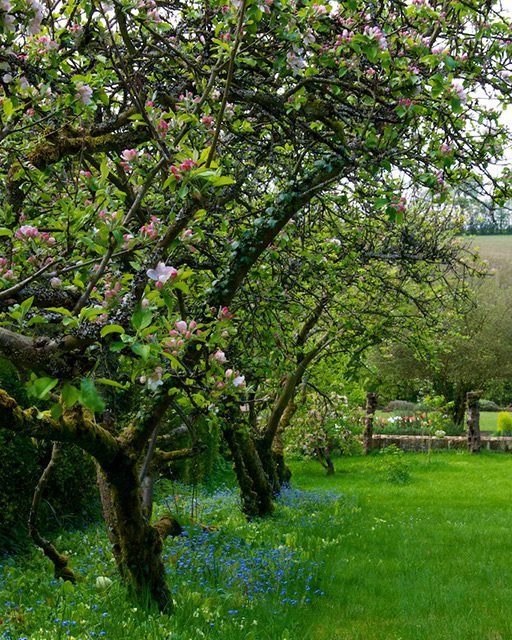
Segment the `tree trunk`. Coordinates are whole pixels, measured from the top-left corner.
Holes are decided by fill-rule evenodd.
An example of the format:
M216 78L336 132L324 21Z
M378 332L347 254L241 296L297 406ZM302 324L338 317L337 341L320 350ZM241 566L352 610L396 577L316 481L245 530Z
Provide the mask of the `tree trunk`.
M38 512L42 496L46 488L52 472L60 453L60 443L53 442L51 458L43 472L34 491L28 522L29 533L35 544L41 548L46 556L50 559L54 566L54 575L57 580L61 578L66 581L76 583L76 577L73 571L69 565L67 556L58 552L56 548L51 542L40 535L37 525Z
M364 455L368 455L372 448L373 429L374 417L377 404L377 395L371 391L366 394L366 405L365 426L363 436Z
M466 407L467 387L463 385L456 385L454 393L453 405L452 414L452 418L455 425L460 426L464 424L465 411Z
M297 405L292 399L288 404L281 418L272 446L272 453L280 490L283 484L288 483L291 478L291 471L285 462L284 453L283 435L290 423L297 410Z
M224 429L223 433L231 453L234 467L240 489L242 502L242 508L247 517L266 516L273 512L272 486L266 473L262 461L251 436L228 426ZM270 449L268 456L272 457Z
M162 538L157 528L149 524L144 516L141 498L141 489L136 461L125 455L120 455L115 465L102 470L110 495L109 499L111 512L109 518L115 525L114 540L117 547L114 551L119 570L132 596L143 602L154 601L162 611L169 612L173 607L172 597L166 580L165 569L161 555L163 546Z
M326 470L328 475L330 476L335 474L335 469L334 465L330 456L330 452L328 447L317 447L314 451L316 456L320 463Z
M468 416L467 420L468 430L467 438L468 446L468 451L472 453L479 453L481 445L479 418L480 414L479 409L479 402L480 392L467 392L467 398Z

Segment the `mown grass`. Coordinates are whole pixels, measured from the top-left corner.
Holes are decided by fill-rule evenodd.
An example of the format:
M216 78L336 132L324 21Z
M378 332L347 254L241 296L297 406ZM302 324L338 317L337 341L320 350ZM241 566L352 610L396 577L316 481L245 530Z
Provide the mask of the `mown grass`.
M128 601L116 575L103 532L96 528L61 536L59 547L73 552L73 565L83 578L74 588L50 581L47 562L38 553L4 560L0 580L0 637L20 639L103 638L127 640L133 638L188 640L196 639L290 640L300 638L319 640L504 640L512 638L512 619L509 613L512 590L512 509L509 498L512 482L512 456L488 453L478 456L452 452L434 454L429 465L425 455L408 454L404 459L412 475L409 484L395 485L386 481L384 456L337 459L337 475L327 478L318 463L293 463L295 489L287 492L272 519L247 524L236 510L236 493L224 489L200 498L199 520L218 526L218 531L189 530L189 535L166 545L166 561L178 608L173 617L146 612ZM160 509L171 503L185 512L192 497L181 487L161 501ZM111 577L113 585L103 592L94 588L97 575Z
M312 463L295 467L295 481L305 488L345 490L358 496L359 516L343 534L339 548L329 551L324 558L333 575L333 582L326 598L315 607L316 615L311 637L341 640L424 640L501 640L512 638L512 622L509 603L512 596L512 509L510 501L512 458L506 455L493 454L471 457L465 453L438 453L428 465L423 454L409 454L406 458L411 470L411 483L395 487L383 481L381 474L376 470L377 458L338 460L338 475L328 480Z

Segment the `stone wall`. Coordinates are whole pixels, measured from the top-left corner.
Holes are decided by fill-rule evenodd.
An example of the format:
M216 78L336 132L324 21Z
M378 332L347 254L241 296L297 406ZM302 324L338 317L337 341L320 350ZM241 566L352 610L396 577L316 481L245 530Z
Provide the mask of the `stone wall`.
M428 436L392 435L374 434L372 441L372 449L377 450L382 449L389 445L393 444L405 451L412 451L423 452L428 450ZM467 449L467 436L446 436L442 438L431 437L431 450L440 450ZM481 450L487 450L507 452L512 452L512 437L498 437L481 435Z

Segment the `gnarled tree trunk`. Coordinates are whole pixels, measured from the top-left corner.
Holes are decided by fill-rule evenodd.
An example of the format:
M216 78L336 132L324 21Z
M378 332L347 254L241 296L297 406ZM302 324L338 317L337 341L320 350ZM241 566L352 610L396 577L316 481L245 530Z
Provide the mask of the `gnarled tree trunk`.
M153 600L163 612L172 610L173 603L166 577L162 556L163 540L157 527L149 524L143 513L138 467L137 462L126 455L121 454L112 466L101 469L110 494L111 521L110 525L115 527L115 548L114 555L120 572L131 594L141 601Z
M467 420L468 430L467 438L468 444L468 451L472 453L479 453L481 445L481 439L479 423L479 418L480 414L479 409L479 402L480 392L467 392L467 404L468 416Z
M377 404L377 395L372 392L368 392L366 396L366 413L364 421L365 427L364 426L363 439L364 452L366 456L371 451L372 447L373 429L374 417Z

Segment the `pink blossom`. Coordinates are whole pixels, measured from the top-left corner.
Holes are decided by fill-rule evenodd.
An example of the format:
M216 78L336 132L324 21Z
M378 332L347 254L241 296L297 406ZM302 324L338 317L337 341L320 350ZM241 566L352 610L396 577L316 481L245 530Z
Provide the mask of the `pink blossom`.
M180 333L184 334L187 330L187 324L184 320L180 320L175 323L176 330L177 329Z
M451 86L451 90L456 94L459 99L461 103L466 103L468 98L467 99L467 95L465 92L464 88L461 83L457 82L452 82Z
M226 306L220 310L219 317L220 319L225 318L229 319L233 317L233 314L231 314L228 307Z
M315 3L314 5L313 3L313 9L317 16L325 15L327 12L327 8L323 5L319 5Z
M245 376L241 375L237 375L233 380L233 386L236 387L244 388L246 385L245 380Z
M156 239L158 236L158 231L161 224L160 219L155 216L151 216L151 221L147 224L142 226L140 230L141 233L148 236L151 239Z
M189 324L189 328L192 332L197 326L197 325L196 321L192 320L191 320Z
M37 228L33 226L29 225L22 225L15 233L15 238L19 239L30 238L34 238L38 236L39 232Z
M179 170L176 166L175 167L174 165L170 167L171 174L172 173L177 181L178 181L182 180L182 176Z
M194 167L198 165L197 164L193 159L186 159L179 165L179 169L181 172L188 171Z
M136 149L126 149L121 152L121 156L125 162L131 162L133 161L137 158L138 154Z
M169 128L169 124L164 120L160 119L157 124L156 127L157 131L164 136L167 132Z
M52 277L50 280L50 286L55 289L60 287L62 285L62 281L57 277Z
M226 369L225 373L225 377L229 379L233 374L233 370L229 368L230 369Z
M92 88L88 85L81 82L78 82L75 87L76 91L75 95L77 99L78 99L83 103L81 104L87 105L91 103L93 92Z
M147 384L148 388L152 391L156 391L159 386L163 385L162 377L163 371L162 367L156 367L153 374L147 379Z
M220 350L218 350L213 354L212 358L221 364L227 362L227 358L224 352Z
M148 277L158 283L165 284L170 278L174 278L178 275L178 271L172 266L167 266L160 261L155 269L148 269L147 272Z

